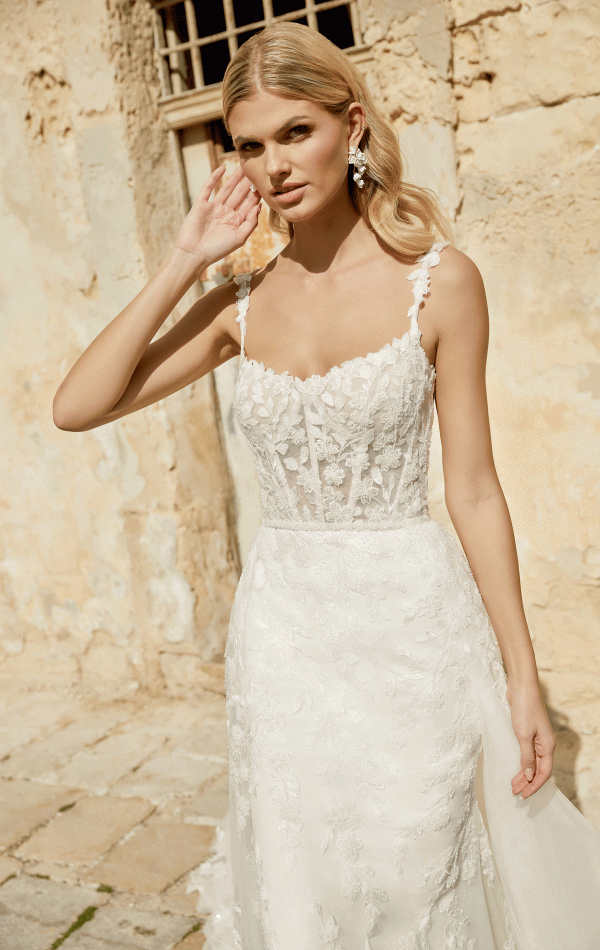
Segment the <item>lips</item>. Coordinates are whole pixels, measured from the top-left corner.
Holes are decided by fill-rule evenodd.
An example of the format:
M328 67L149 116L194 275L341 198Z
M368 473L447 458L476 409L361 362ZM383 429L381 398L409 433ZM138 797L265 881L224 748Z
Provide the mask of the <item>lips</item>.
M299 185L289 185L283 190L279 192L272 192L272 199L278 206L285 207L290 207L296 204L302 200L307 188L307 184L301 184Z
M284 188L277 190L276 189L272 190L272 194L275 195L286 194L287 192L295 190L303 186L304 183L294 183L292 184L287 184Z

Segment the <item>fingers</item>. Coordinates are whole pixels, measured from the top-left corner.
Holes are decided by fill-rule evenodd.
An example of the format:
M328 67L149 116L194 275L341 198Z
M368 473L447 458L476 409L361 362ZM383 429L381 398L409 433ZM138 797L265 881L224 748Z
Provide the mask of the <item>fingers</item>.
M257 226L259 217L260 206L257 205L254 209L251 209L239 229L239 233L244 243Z
M534 737L518 736L520 748L521 771L516 777L517 781L512 790L517 794L527 790L532 783L536 772L536 757L534 743Z
M534 736L530 738L520 738L519 741L521 752L521 767L527 781L531 781L534 777L536 765L536 757L534 745Z
M550 776L552 771L552 764L541 763L539 764L535 775L532 781L530 782L525 781L525 786L521 792L521 796L524 800L534 794L547 780Z
M257 192L252 190L252 185L239 166L232 173L227 180L223 182L214 200L214 204L226 205L233 210L239 210L247 199L251 197L252 201L249 207L253 207L256 202L260 202L260 196ZM223 177L226 166L224 164L214 171L209 177L199 193L199 199L208 202L213 191L219 180Z
M210 200L210 196L217 183L222 177L227 166L223 165L213 171L205 183L200 190L199 197L206 201Z
M262 205L262 200L255 201L253 194L241 206L239 213L243 215L243 223L241 227L245 232L246 228L248 236L257 226ZM249 203L252 199L252 204Z
M512 789L514 795L520 795L524 789L530 785L521 770L511 781Z
M246 179L241 167L237 167L232 173L227 180L223 183L215 200L216 201L223 204L226 203L232 204L229 200L231 196L245 178L246 184L246 191L249 190L250 182Z
M249 190L247 194L240 204L238 210L243 217L247 217L249 213L258 207L259 212L262 202L260 195Z
M511 780L512 790L515 796L520 794L524 800L533 794L545 783L552 773L553 765L553 756L550 754L537 757L535 766L534 775L531 781L528 780L523 769Z
M254 206L257 200L261 200L257 192L252 192L250 181L244 176L235 187L231 193L227 201L227 205L234 210L241 210L249 198L251 200L250 207Z

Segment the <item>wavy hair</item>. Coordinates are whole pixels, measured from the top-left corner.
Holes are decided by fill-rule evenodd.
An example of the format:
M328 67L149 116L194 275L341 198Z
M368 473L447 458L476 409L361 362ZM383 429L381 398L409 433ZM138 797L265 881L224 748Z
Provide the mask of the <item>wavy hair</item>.
M271 24L247 40L239 49L228 65L223 82L223 101L224 123L229 132L228 119L235 104L252 97L260 89L289 98L310 100L341 119L353 101L362 104L366 114L365 130L359 147L366 152L368 165L362 190L354 182L351 167L348 173L349 194L354 207L386 245L401 256L410 259L428 251L438 234L453 244L454 238L452 226L435 193L430 189L403 180L404 167L396 129L379 111L362 75L346 54L321 34L301 24L283 21ZM294 226L270 208L269 223L274 231L292 237Z

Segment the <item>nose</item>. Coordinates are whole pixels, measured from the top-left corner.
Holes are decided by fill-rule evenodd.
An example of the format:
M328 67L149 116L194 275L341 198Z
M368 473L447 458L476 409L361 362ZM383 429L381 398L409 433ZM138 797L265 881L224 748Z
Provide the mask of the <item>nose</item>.
M277 143L273 143L265 146L265 171L268 176L275 179L285 173L290 171L290 167L289 162L285 156L284 147Z

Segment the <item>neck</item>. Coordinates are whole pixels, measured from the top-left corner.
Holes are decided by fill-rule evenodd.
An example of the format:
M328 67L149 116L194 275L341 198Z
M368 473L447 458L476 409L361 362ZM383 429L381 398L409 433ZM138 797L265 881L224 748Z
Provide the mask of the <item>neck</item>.
M319 273L335 267L343 268L352 264L378 243L376 236L352 205L344 182L343 193L309 220L295 223L293 237L281 255L310 273Z

